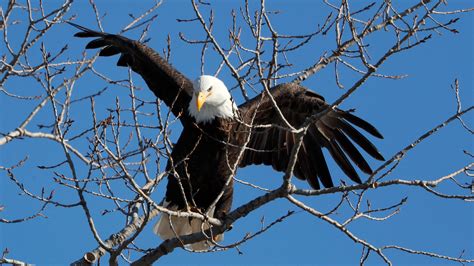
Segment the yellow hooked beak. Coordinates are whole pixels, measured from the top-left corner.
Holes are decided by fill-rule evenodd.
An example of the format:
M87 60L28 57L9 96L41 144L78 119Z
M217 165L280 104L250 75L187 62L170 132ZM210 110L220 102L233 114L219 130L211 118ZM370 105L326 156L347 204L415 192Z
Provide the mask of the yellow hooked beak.
M206 100L211 93L210 92L206 92L200 91L197 96L196 101L197 110L200 111L203 105L206 101Z

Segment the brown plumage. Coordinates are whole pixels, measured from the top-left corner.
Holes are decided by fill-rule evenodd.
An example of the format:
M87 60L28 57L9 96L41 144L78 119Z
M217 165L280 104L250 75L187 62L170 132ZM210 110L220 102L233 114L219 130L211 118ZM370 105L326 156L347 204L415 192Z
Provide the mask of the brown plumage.
M178 209L184 209L186 205L203 210L207 209L224 188L224 194L217 203L214 216L221 219L230 209L233 195L232 180L224 187L231 173L230 167L236 164L240 167L256 164L271 165L276 171L285 171L287 167L295 140L294 134L282 129L285 125L276 111L268 95L260 95L238 107L238 119L216 118L210 123L196 123L193 117L189 115L188 109L193 93L193 83L170 65L154 51L142 43L117 35L96 32L75 24L71 24L83 31L76 34L77 37L97 37L85 47L89 49L102 48L100 56L121 55L116 65L127 66L142 76L153 93L170 107L174 115L179 117L183 125L183 131L172 152L172 159L168 163L168 169L174 169L169 176L165 200ZM299 152L298 159L294 168L294 174L297 178L308 181L312 188L333 187L333 182L322 149L326 148L339 166L351 180L360 184L361 180L351 161L363 172L370 174L372 170L353 142L371 156L379 160L385 160L373 144L353 126L355 126L378 138L383 137L372 125L348 112L340 110L334 110L329 112L310 126ZM300 127L307 117L324 109L328 105L321 96L299 85L290 83L276 86L270 92L285 118L295 128ZM253 125L278 125L282 127L250 128L253 118ZM245 150L239 161L238 156L248 137L251 134ZM185 198L180 187L184 189Z

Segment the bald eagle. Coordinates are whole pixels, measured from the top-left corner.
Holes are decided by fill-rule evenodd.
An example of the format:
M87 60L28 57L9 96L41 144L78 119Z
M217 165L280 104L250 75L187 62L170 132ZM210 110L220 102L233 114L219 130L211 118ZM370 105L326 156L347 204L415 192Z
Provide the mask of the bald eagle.
M307 117L329 106L323 97L298 84L290 83L278 85L270 89L269 93L263 93L237 107L224 83L215 77L204 75L192 82L169 64L156 52L142 43L117 35L98 32L70 23L82 31L75 34L76 37L93 37L97 38L87 43L86 49L102 48L99 55L104 56L121 55L116 65L130 68L142 76L151 91L166 104L183 125L183 131L174 147L166 168L169 172L167 188L163 206L173 210L191 210L205 212L210 216L221 219L230 211L233 197L233 168L262 164L272 166L274 170L282 172L286 170L295 141L295 134L285 129L286 125L274 105L275 102L285 119L295 128L300 127ZM351 161L361 170L368 174L373 173L369 165L353 143L357 145L375 159L385 160L373 144L353 126L361 129L378 138L383 138L374 126L349 112L338 109L333 109L310 125L302 143L294 169L294 176L307 182L314 189L333 187L333 182L323 154L323 148L327 149L337 164L350 179L361 184L361 180ZM209 228L200 221L186 218L173 217L163 214L154 227L154 231L163 239L194 233ZM207 249L210 245L206 240L190 246L194 249ZM260 128L253 125L273 125ZM221 240L223 236L218 236L213 240Z

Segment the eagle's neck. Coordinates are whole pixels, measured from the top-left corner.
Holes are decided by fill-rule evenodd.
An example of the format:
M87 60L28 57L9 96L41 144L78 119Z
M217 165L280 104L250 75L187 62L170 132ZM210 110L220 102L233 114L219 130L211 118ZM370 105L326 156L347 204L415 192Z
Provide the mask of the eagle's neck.
M231 98L225 100L220 104L216 105L204 104L199 112L196 106L192 100L190 103L188 109L190 115L195 118L196 122L204 124L209 123L218 118L232 119L236 117L237 111L237 107Z

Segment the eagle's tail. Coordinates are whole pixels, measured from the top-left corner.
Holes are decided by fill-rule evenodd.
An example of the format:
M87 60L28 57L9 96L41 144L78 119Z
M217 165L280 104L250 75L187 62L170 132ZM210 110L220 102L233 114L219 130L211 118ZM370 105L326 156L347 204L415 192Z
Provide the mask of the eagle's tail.
M199 219L194 219L186 217L181 217L171 216L165 213L162 213L158 221L155 225L153 229L154 233L158 235L161 239L165 240L174 238L180 236L201 232L205 230L209 229L209 224L204 222ZM197 251L202 250L207 250L212 247L212 242L205 240L203 241L197 242L189 245L188 247L193 250ZM179 208L175 205L170 207L170 202L164 201L163 207L176 211ZM223 241L223 233L214 237L214 241ZM214 208L212 208L208 214L212 217L214 214Z

